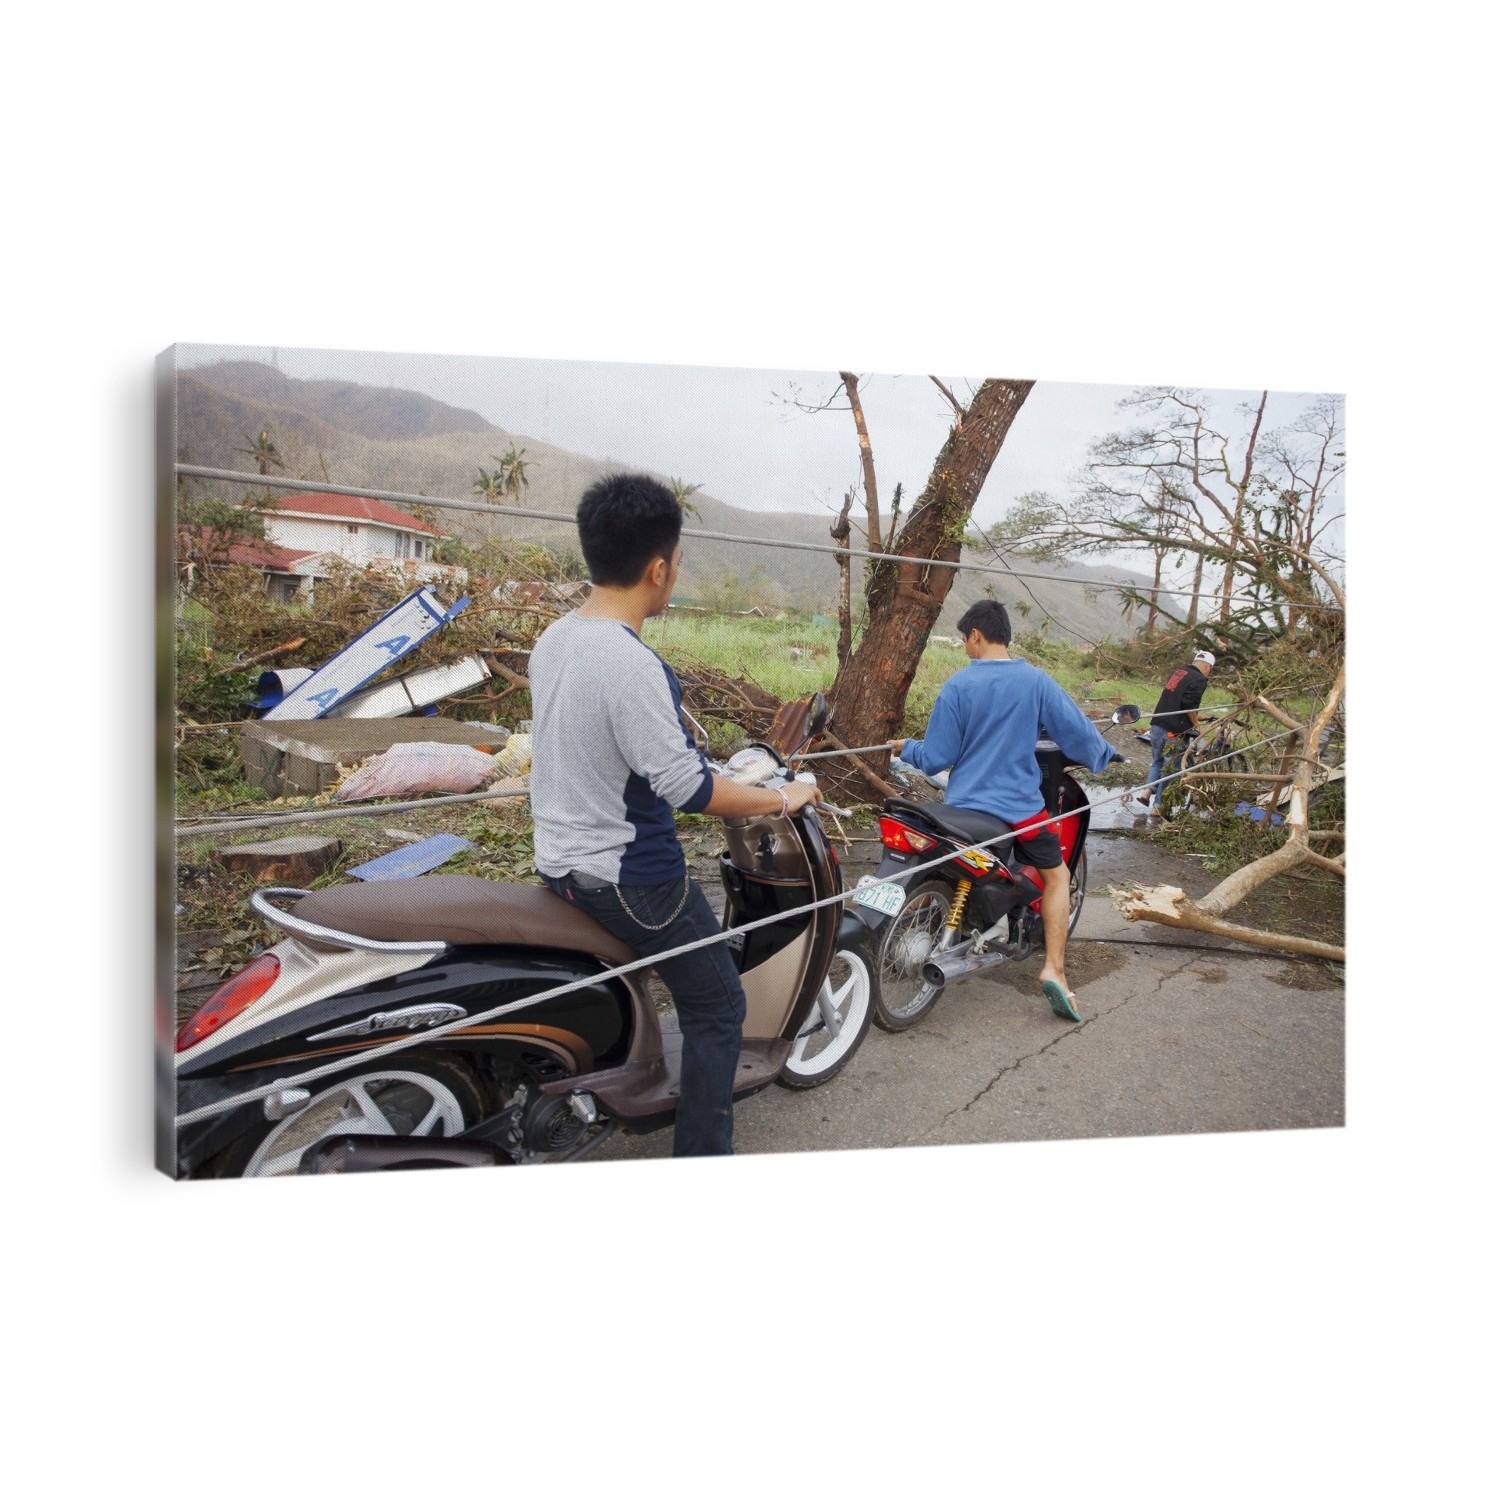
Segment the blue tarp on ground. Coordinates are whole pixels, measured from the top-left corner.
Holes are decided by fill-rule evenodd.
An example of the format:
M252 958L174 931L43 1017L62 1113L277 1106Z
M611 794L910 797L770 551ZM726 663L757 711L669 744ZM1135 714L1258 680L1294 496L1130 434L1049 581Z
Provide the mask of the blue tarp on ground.
M461 851L473 847L468 841L453 834L438 834L379 857L347 872L358 879L380 881L414 877L435 869Z

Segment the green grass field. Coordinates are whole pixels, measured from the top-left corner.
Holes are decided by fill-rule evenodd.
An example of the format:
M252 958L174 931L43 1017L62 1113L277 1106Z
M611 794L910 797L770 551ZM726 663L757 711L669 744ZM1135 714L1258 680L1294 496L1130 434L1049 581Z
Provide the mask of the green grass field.
M646 622L643 639L669 660L678 652L722 672L750 679L784 700L831 687L837 666L837 628L807 621L675 614ZM1078 701L1092 708L1085 700L1130 701L1149 713L1159 695L1160 683L1138 678L1096 678L1092 657L1069 646L1032 635L1012 646L1013 654L1023 656L1051 674ZM908 699L903 727L908 734L921 735L942 682L969 663L963 648L932 642L924 654ZM1234 702L1233 694L1210 685L1205 706Z

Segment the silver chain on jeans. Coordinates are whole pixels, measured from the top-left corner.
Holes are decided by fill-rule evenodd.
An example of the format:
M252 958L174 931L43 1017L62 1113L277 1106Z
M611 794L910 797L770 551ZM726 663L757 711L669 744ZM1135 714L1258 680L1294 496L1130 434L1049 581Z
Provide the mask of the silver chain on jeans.
M684 908L691 891L691 874L685 870L683 893L676 907L666 920L658 924L653 924L640 919L629 906L619 885L611 886L622 909L629 918L645 930L653 932L663 931L676 920Z

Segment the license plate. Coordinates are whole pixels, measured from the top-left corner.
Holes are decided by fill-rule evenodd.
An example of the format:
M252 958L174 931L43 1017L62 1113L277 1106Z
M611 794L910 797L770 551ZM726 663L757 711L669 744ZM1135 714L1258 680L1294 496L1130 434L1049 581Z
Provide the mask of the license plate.
M901 885L889 882L882 882L860 887L853 894L856 903L890 916L898 915L907 900L906 892Z

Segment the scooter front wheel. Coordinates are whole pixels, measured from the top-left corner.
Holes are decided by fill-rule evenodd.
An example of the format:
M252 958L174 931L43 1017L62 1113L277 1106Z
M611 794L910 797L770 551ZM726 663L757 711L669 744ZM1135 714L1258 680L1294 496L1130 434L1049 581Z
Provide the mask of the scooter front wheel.
M846 1065L867 1034L878 989L875 962L867 940L843 941L836 951L815 1002L794 1041L792 1051L776 1080L789 1089L809 1089L828 1081Z
M300 1110L279 1121L268 1122L242 1135L207 1165L210 1173L218 1177L295 1175L308 1150L336 1136L348 1134L453 1138L485 1115L482 1086L468 1065L438 1052L414 1049L393 1054L312 1086L312 1096Z
M900 911L886 927L880 949L878 983L874 999L874 1023L886 1031L902 1031L914 1025L932 1008L942 990L922 978L922 967L933 953L950 944L955 936L947 933L946 924L954 889L941 881L927 881L917 886Z

